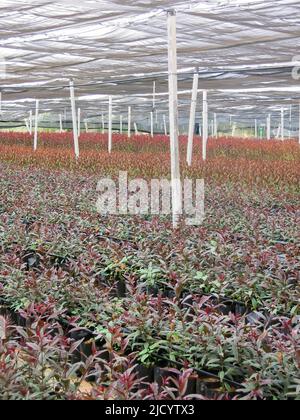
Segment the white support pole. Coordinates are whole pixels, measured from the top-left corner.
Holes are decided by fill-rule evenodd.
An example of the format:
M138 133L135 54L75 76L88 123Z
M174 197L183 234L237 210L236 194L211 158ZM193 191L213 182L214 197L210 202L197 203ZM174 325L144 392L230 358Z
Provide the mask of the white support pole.
M60 133L63 133L63 127L62 114L60 114L59 117L60 129Z
M123 117L121 114L120 119L120 134L123 134Z
M130 106L128 108L128 138L131 138L131 122L132 110Z
M138 136L139 134L138 128L136 123L134 123L135 135Z
M153 84L153 111L156 107L156 81L154 81Z
M167 123L166 119L166 115L163 115L164 130L165 136L168 136ZM299 138L300 136L300 130L299 132ZM300 113L300 109L299 107L299 111Z
M281 124L279 124L277 131L276 139L279 139L281 131Z
M32 135L33 129L33 114L32 110L30 110L29 115L29 131L30 135Z
M292 135L292 118L293 108L291 104L290 107L290 113L289 128L289 139L291 139Z
M256 118L255 121L255 139L258 139L258 123Z
M150 116L150 120L151 130L150 128L151 132L151 136L153 139L154 135L154 114L155 113L151 112Z
M298 136L299 134L298 141L299 139L299 144L300 146L300 102L299 105L299 131Z
M203 161L206 161L207 157L207 153L208 133L208 109L207 94L207 90L203 91L203 125L202 123L203 129L203 142L202 140L203 146L203 150L202 155Z
M108 140L108 150L110 154L112 151L112 96L109 96L109 117Z
M26 127L27 130L30 135L30 128L28 120L25 118L24 120Z
M284 112L284 108L281 108L281 140L284 141L284 126L285 128L284 119L285 119L284 116L285 118Z
M217 138L218 136L218 128L217 115L218 114L214 113L214 137Z
M194 75L193 84L192 94L191 105L190 113L189 128L188 143L187 158L187 162L190 167L192 164L193 150L193 146L195 127L196 112L197 104L198 92L199 76L198 69L197 71Z
M103 113L101 117L102 125L102 134L106 133L105 132L105 121Z
M38 150L37 149L38 143L38 128L39 110L39 100L36 100L36 104L35 119L35 124L34 141L34 151Z
M179 218L182 212L182 194L180 170L179 143L178 138L178 92L177 59L177 26L176 11L168 11L168 60L169 82L169 107L170 129L171 162L172 197L173 226L175 229L178 225Z
M76 158L77 159L78 159L80 155L79 148L79 144L77 126L76 107L75 98L74 83L72 79L70 82L70 96L71 100L72 116L73 132L74 146L74 150Z
M232 123L231 128L231 137L234 137L235 133L236 127L235 123Z
M2 112L2 93L0 90L0 115Z
M271 138L271 114L269 114L267 118L267 140L270 140Z
M85 128L86 133L88 133L88 123L89 122L85 121L84 120Z
M235 137L236 127L237 129L237 125L234 121L232 124L232 137Z
M82 109L78 108L78 137L80 137L81 133L81 110Z

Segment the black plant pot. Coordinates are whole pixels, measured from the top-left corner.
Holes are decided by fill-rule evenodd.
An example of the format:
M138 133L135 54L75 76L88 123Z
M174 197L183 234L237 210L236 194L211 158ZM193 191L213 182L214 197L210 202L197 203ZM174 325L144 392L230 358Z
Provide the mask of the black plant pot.
M158 297L158 296L160 292L160 291L159 287L155 286L150 286L146 288L146 290L147 294L154 297Z
M196 394L204 396L204 397L212 399L213 398L220 394L220 383L217 379L204 377L203 378L199 377L196 383Z
M40 266L40 262L41 260L40 255L33 251L29 250L30 251L25 251L25 252L22 258L24 264L26 264L26 267L27 271L38 268Z
M85 330L77 330L79 331L74 331L70 333L70 338L75 342L77 342L81 340L87 341L91 339L92 337L91 333ZM73 353L71 357L71 363L73 364L80 363L82 360L82 352L81 354L83 342Z
M253 325L257 324L261 318L261 317L263 314L256 312L252 312L248 314L246 318L248 324Z
M173 299L176 297L176 293L172 290L165 290L163 296L164 294L164 298L165 297L172 300Z
M225 302L225 301L220 304L218 309L221 314L227 316L231 313L235 313L235 305L233 305L233 303L229 301Z
M235 315L238 315L243 316L248 313L248 309L247 309L246 305L245 305L241 303L235 303L234 307L234 311Z
M125 298L126 296L126 283L125 279L120 279L117 283L117 294L118 298Z
M143 365L137 365L135 369L135 372L138 378L139 379L143 381L143 383L141 383L139 388L142 389L144 389L148 387L148 385L154 382L154 367L147 367Z
M188 381L187 389L185 395L183 396L193 395L197 393L197 385L198 377L196 376L191 376L189 380Z
M80 346L81 360L85 363L88 358L92 355L93 351L92 352L93 346L93 340L87 340L89 341L84 341Z
M7 306L3 305L1 305L0 308L0 316L9 317L11 317L11 312Z
M11 312L11 317L14 323L18 326L23 328L30 327L31 322L30 319L26 319L21 316L18 312L12 311Z
M160 388L163 384L164 380L170 377L171 375L171 373L167 370L164 368L159 367L155 367L154 370L154 382L158 384L158 385Z
M96 348L97 352L101 352L101 359L106 362L109 362L110 359L109 354L105 347L105 340L100 340L96 342L93 338L91 338L86 340L80 345L81 359L84 363L85 363L88 358L93 355L93 346Z

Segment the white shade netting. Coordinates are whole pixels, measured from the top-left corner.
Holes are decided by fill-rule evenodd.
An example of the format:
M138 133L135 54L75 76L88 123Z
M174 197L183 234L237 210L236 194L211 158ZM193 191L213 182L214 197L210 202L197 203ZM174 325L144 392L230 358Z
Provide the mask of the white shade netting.
M264 118L270 113L279 113L283 106L287 111L300 103L300 83L291 75L297 63L297 57L300 45L300 5L298 1L287 0L265 1L254 0L158 1L99 0L89 1L3 0L0 4L0 37L2 110L1 121L22 120L34 106L35 100L40 98L40 112L58 114L69 111L69 80L74 79L77 102L83 111L84 118L92 120L107 112L107 97L112 94L114 115L127 112L128 106L132 106L133 120L142 123L153 107L153 81L156 85L156 106L162 114L168 113L168 72L167 11L174 8L177 12L179 109L182 125L188 119L193 75L197 67L199 74L199 90L207 89L209 93L209 110L218 114L226 120L230 114L248 125L255 118ZM298 118L295 113L294 124L298 125Z

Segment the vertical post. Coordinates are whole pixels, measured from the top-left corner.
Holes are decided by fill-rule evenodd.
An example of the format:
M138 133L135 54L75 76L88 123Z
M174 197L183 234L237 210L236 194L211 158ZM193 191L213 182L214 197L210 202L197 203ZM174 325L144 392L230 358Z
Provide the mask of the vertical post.
M284 117L285 117L284 113L284 109L282 106L281 111L281 140L284 141Z
M290 105L290 114L289 129L289 139L291 139L292 135L292 119L293 107L294 106Z
M177 28L176 11L168 11L168 59L169 81L169 107L170 129L171 166L172 194L172 202L173 224L174 228L178 226L179 217L182 212L182 195L180 171L179 142L178 139L178 87L177 64Z
M258 137L258 123L256 118L255 120L255 139L259 138Z
M291 136L291 129L292 113L292 107L290 104L289 111L288 126L288 137L290 140Z
M2 93L0 90L0 115L2 112Z
M108 150L110 154L112 151L112 96L109 96L109 119L108 136Z
M232 123L232 137L236 137L235 136L237 125L237 123Z
M290 105L290 114L289 129L289 138L291 141L292 135L292 123L293 119L292 118L293 111L293 107L294 106Z
M139 135L138 128L136 123L134 123L135 135L138 136Z
M267 140L270 140L271 138L271 114L269 114L267 118Z
M299 146L300 144L300 102L299 105L299 135L298 133L299 137L298 139L299 141Z
M60 133L63 133L63 125L62 118L62 114L60 114L59 117L60 129Z
M155 120L156 126L158 123L158 113L156 107L156 81L154 81L153 84L153 108L152 110L153 116L150 118L154 119L154 111L155 113ZM154 128L153 131L151 129L151 133L153 132L154 134ZM153 127L154 125L154 120L153 122Z
M163 115L164 130L165 136L168 136L167 123L166 119L166 115ZM300 104L299 106L299 113L300 111ZM299 139L300 137L300 130L299 132Z
M218 114L214 113L214 137L217 138L218 136L218 128L217 115Z
M203 161L206 161L207 157L207 153L208 133L208 111L207 94L207 90L203 91L203 138L202 143L203 149L202 158L203 156Z
M28 133L30 133L30 129L29 124L27 119L25 117L24 121L26 126L26 130L27 128Z
M128 108L128 138L131 138L131 120L132 110L130 106Z
M36 100L36 104L35 119L35 124L34 141L34 151L38 150L37 149L38 143L38 128L39 110L39 100Z
M101 117L102 123L102 134L106 133L105 132L105 121L103 113Z
M88 123L86 119L84 122L85 126L85 130L87 134L88 132Z
M72 114L73 134L74 144L74 148L76 159L78 159L80 154L79 149L78 133L77 128L76 108L75 97L74 86L74 82L72 79L70 82L70 94L71 102Z
M120 119L120 134L123 134L123 117L121 114Z
M277 132L276 139L279 139L280 138L281 128L281 122L278 127Z
M152 139L154 136L154 114L155 113L151 112L150 116L150 120L151 130L150 128L151 134Z
M197 104L198 91L199 77L198 68L197 71L194 75L192 93L191 106L190 113L189 128L188 143L187 158L187 162L190 167L192 164L193 150L193 146L195 127L196 112Z
M32 135L33 129L33 115L32 110L30 110L29 115L29 131L30 135Z
M81 110L82 109L78 108L78 132L77 130L78 134L78 137L80 137L81 133Z
M291 132L292 116L292 105L290 105L289 118L289 139L291 139Z

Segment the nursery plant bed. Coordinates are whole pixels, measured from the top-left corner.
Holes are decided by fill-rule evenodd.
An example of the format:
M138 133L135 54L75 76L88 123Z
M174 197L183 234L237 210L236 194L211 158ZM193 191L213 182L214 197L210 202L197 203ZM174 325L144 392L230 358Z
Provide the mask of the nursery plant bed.
M82 341L79 347L75 351L72 356L71 362L74 364L81 362L85 362L87 358L91 356L93 346L97 347L97 351L104 354L100 357L105 361L109 361L109 355L106 349L103 341L95 342L95 336L93 332L86 329L79 329L72 331L72 326L67 324L65 321L62 325L65 330L67 335L69 330L71 330L69 334L74 342ZM172 369L172 367L176 367L185 368L182 364L172 361L171 364L168 359L158 356L161 365L154 365L150 368L148 368L143 365L137 365L136 370L137 375L141 378L152 379L161 386L164 379L170 376L167 369ZM18 327L26 327L29 321L24 319L21 315L17 313L8 306L1 305L0 310L3 315L12 317ZM197 374L202 375L196 380L202 382L202 378L211 379L211 383L216 383L220 384L220 380L218 376L212 373L196 369L193 369ZM231 386L242 387L242 385L228 379L224 378L224 382ZM89 382L94 382L94 378L90 377ZM193 381L193 384L189 384L189 389L195 385Z
M98 135L82 137L83 155L76 165L71 157L65 158L66 149L71 150L72 138L68 133L62 136L40 134L45 145L33 157L30 137L21 141L16 135L13 148L7 135L0 134L0 200L1 214L0 295L4 297L2 313L15 322L11 329L15 341L25 348L29 357L25 382L30 382L43 361L37 357L38 337L44 334L50 343L54 340L54 356L50 353L50 362L54 357L56 374L64 379L60 389L65 389L65 369L61 355L67 349L66 363L81 379L85 375L96 382L91 398L113 399L122 394L115 391L120 381L134 381L131 370L134 366L139 379L145 377L145 384L136 383L137 394L131 391L126 397L145 398L156 373L157 386L179 377L194 367L188 383L188 394L198 394L209 399L233 397L255 399L297 398L299 322L299 251L298 242L299 148L297 143L255 142L251 140L219 139L211 143L211 159L205 167L197 160L191 169L184 167L185 174L206 179L206 219L201 227L188 227L183 224L174 232L170 217L101 217L92 208L99 175L104 173L116 179L120 168L129 168L129 177L140 176L146 180L169 175L169 164L164 157L169 149L169 138L113 138L117 153L107 157L107 138ZM0 356L8 360L15 345L12 339ZM186 138L180 138L180 149L185 152ZM62 397L50 388L49 398ZM19 146L23 152L21 160L16 152ZM136 163L137 155L140 161L138 169ZM107 393L111 385L115 390ZM16 330L15 325L25 326Z

